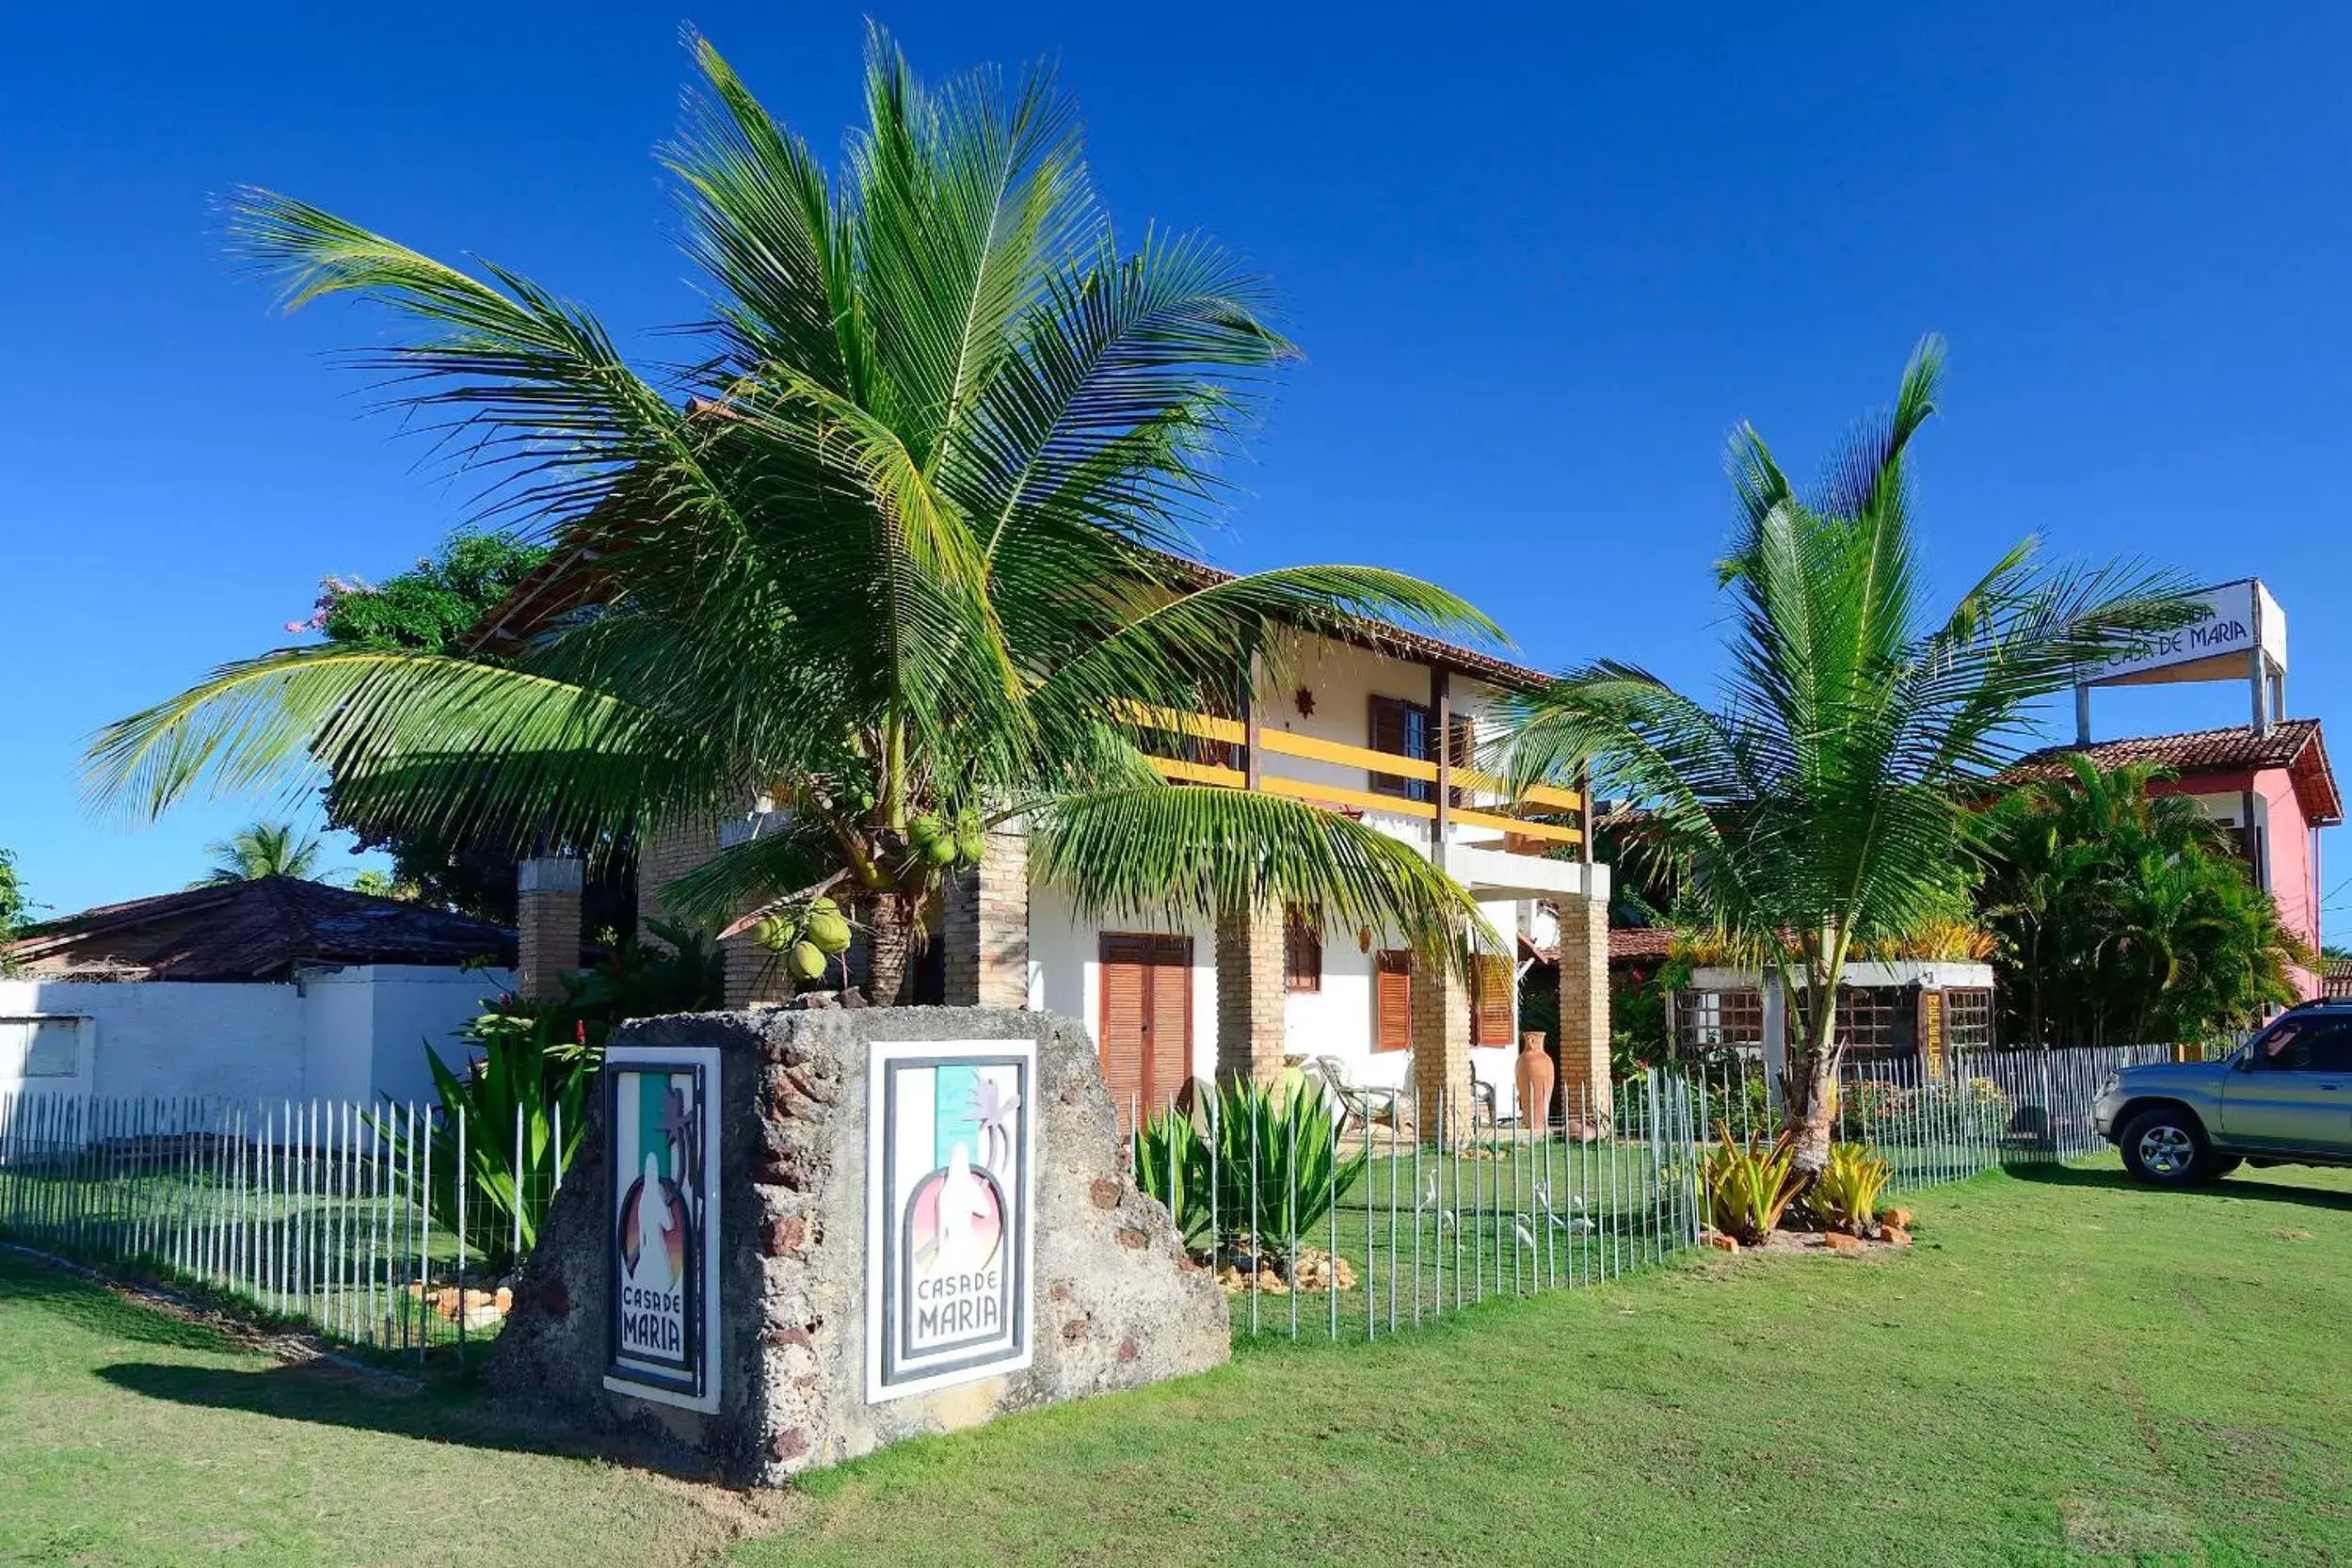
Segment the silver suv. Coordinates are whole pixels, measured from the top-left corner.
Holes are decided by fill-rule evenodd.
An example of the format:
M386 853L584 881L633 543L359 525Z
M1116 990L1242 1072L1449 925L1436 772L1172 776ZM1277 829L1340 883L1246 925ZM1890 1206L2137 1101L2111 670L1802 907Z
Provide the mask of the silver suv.
M2176 1186L2220 1177L2243 1164L2352 1164L2352 999L2328 999L2293 1007L2225 1059L2193 1064L2159 1063L2127 1068L2104 1083L2093 1110L2098 1131L2117 1147L2133 1176L2152 1184Z

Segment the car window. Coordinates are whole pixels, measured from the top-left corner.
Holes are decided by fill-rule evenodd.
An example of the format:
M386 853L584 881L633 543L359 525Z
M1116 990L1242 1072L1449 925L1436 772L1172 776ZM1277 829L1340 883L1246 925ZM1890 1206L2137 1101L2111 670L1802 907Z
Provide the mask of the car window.
M2311 1072L2352 1072L2352 1021L2316 1018L2288 1020L2256 1044L2251 1064L2259 1070Z

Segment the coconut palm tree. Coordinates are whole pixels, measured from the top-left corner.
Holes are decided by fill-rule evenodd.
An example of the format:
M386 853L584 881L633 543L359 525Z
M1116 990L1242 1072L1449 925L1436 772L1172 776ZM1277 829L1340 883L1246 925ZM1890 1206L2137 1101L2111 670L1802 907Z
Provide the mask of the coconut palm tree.
M1565 775L1589 757L1600 790L1631 795L1650 808L1644 840L1676 861L1685 896L1737 937L1763 946L1795 998L1832 998L1857 940L1914 928L1946 899L1952 863L1966 852L1966 804L2027 731L2029 704L2070 684L2078 668L2120 639L2186 619L2174 580L2130 567L2045 568L2030 538L2004 555L1943 615L1930 613L1912 518L1906 459L1910 440L1932 412L1944 357L1940 339L1927 338L1908 363L1892 413L1857 430L1816 497L1800 500L1757 432L1741 425L1728 452L1739 521L1719 578L1733 599L1735 628L1721 701L1711 709L1634 665L1607 661L1575 670L1522 705L1506 765L1522 781ZM1786 1126L1810 1169L1826 1160L1840 1050L1833 1006L1801 1005L1784 1081Z
M207 844L205 853L216 861L212 871L194 887L221 886L273 876L312 880L323 847L315 836L301 832L288 823L256 822L229 838Z
M1336 814L1279 797L1164 785L1148 765L1144 707L1225 711L1257 680L1277 680L1301 631L1364 631L1366 619L1488 640L1498 634L1473 608L1425 583L1364 567L1313 566L1212 582L1180 556L1213 513L1224 462L1269 373L1295 350L1265 322L1263 285L1206 239L1157 231L1122 248L1090 191L1073 107L1042 72L1014 83L984 70L932 90L877 31L869 44L865 124L834 174L764 110L706 40L693 44L703 81L679 138L663 151L708 308L660 384L628 362L589 312L504 267L452 268L294 199L247 189L230 203L239 241L296 305L343 294L390 308L404 334L367 357L398 405L440 425L444 454L491 482L491 504L559 547L553 592L579 609L503 660L351 647L283 651L236 664L102 734L89 759L98 793L152 813L198 786L247 787L325 763L344 816L381 832L425 828L588 849L769 803L760 831L668 890L670 903L708 915L795 920L823 896L868 926L872 996L895 998L926 905L996 822L1028 820L1033 867L1089 910L1206 912L1286 900L1450 945L1482 929L1468 896L1410 848Z

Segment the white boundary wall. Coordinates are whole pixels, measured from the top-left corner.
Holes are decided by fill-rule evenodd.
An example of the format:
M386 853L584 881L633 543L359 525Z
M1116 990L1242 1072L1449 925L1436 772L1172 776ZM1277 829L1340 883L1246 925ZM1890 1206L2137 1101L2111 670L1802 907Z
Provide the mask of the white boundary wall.
M0 980L0 1096L29 1090L104 1096L202 1096L251 1100L326 1097L355 1100L431 1098L427 1043L454 1064L459 1050L452 1033L515 982L511 971L407 966L364 966L309 972L297 983L203 984L160 982L79 983L34 979Z

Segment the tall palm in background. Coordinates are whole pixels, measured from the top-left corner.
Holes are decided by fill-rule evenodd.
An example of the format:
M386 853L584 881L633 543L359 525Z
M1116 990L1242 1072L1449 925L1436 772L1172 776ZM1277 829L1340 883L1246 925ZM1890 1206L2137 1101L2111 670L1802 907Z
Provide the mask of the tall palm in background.
M1589 756L1599 790L1627 794L1651 811L1643 840L1676 863L1685 898L1768 955L1799 1004L1784 1083L1785 1122L1806 1166L1826 1159L1840 1052L1832 999L1858 938L1900 934L1936 917L1947 904L1971 789L2008 760L2028 728L2027 705L2070 684L2077 669L2126 637L2186 620L2173 579L2127 568L2053 569L2037 566L2032 539L2008 552L1942 616L1928 610L1912 520L1906 458L1909 441L1932 412L1944 359L1940 340L1928 338L1908 363L1892 414L1857 431L1814 501L1800 500L1754 430L1736 430L1728 456L1740 519L1720 578L1732 596L1736 627L1721 702L1712 710L1633 665L1606 661L1576 670L1522 705L1507 765L1522 781L1562 775Z
M292 824L257 822L229 838L207 844L205 853L216 861L210 872L192 887L222 886L271 876L313 880L323 847L314 836L298 831Z
M671 904L717 919L840 898L868 923L874 1000L896 997L923 909L985 823L1027 817L1034 867L1088 910L1205 912L1287 900L1452 946L1482 927L1467 896L1409 847L1336 814L1273 796L1164 785L1148 766L1143 705L1228 712L1256 679L1278 680L1296 632L1380 621L1488 639L1496 631L1476 610L1422 582L1361 567L1306 567L1211 583L1168 552L1190 548L1257 386L1292 347L1263 323L1261 284L1202 238L1156 232L1123 250L1089 191L1073 107L1042 73L1011 85L988 70L928 90L879 33L869 44L866 128L850 138L838 178L760 107L707 41L694 44L704 85L664 161L710 305L663 387L629 366L590 314L504 267L459 272L292 199L247 190L232 202L236 232L258 263L284 280L289 306L346 292L390 308L414 336L366 358L407 409L441 418L447 454L493 476L492 501L561 546L566 600L587 603L504 662L363 648L291 650L240 664L102 734L90 755L97 792L152 813L204 780L227 789L282 779L311 761L332 768L341 812L381 828L499 833L586 848L771 801L770 826L669 889Z

